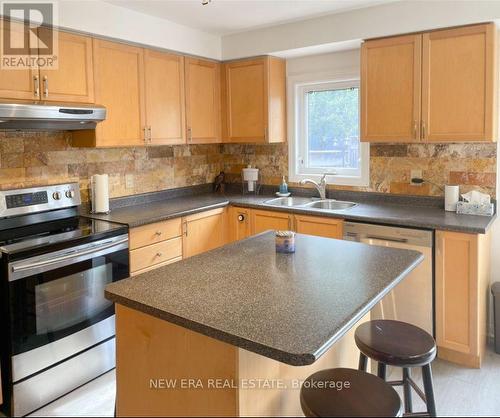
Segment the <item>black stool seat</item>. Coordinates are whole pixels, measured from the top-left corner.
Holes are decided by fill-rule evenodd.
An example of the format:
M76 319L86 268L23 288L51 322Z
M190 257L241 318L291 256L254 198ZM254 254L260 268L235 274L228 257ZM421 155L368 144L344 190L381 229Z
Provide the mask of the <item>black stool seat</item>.
M396 391L387 383L378 377L362 371L344 368L337 368L319 371L310 376L304 381L300 394L301 406L305 416L312 417L363 416L382 416L391 417L402 416L402 403Z
M389 365L404 367L412 367L426 365L433 361L436 355L436 345L432 336L422 329L410 324L398 321L390 320L373 320L360 325L355 332L355 342L362 353L371 358L379 362Z

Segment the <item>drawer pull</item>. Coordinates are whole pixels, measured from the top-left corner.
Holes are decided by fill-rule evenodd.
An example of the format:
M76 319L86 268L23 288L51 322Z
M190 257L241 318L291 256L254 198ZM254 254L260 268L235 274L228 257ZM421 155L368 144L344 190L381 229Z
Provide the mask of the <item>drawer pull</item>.
M161 252L157 252L156 255L156 257L162 257L163 254Z
M158 236L161 236L162 235L162 231L157 231L154 233Z

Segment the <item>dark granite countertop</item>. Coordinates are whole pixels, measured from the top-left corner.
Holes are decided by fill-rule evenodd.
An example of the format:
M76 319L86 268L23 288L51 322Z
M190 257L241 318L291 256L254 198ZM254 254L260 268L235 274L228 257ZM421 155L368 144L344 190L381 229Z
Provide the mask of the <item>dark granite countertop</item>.
M443 208L432 206L419 206L408 204L401 204L387 203L380 201L375 202L352 199L358 205L346 210L328 211L297 207L284 208L263 204L272 196L228 196L230 203L237 206L280 211L285 211L293 213L338 218L353 221L411 227L426 229L435 229L460 232L485 234L497 216L486 216L460 215L453 212L446 212Z
M266 232L221 248L108 285L105 294L112 301L267 357L296 366L312 364L365 315L376 303L424 259L420 252L367 245L358 243L296 234L296 254L276 254L274 233Z
M154 195L154 201L149 202L133 197L129 206L123 205L113 209L109 215L97 215L85 213L82 215L114 222L126 224L130 227L135 227L146 224L177 217L184 216L214 208L223 207L229 204L237 206L337 218L341 218L347 220L390 225L484 234L489 228L496 217L464 215L444 211L442 207L436 205L436 200L417 198L400 198L378 195L373 198L367 198L368 194L351 192L332 196L334 198L355 201L358 205L347 210L327 211L296 207L292 208L265 205L264 201L273 198L273 195L245 196L236 193L223 195L210 193L203 189L194 195L189 195L164 198L160 195Z
M83 213L83 215L96 219L106 220L112 222L126 224L131 228L151 223L189 215L211 209L227 206L229 203L229 199L220 195L207 193L193 196L183 196L154 202L144 203L116 208L112 210L109 214L95 214Z

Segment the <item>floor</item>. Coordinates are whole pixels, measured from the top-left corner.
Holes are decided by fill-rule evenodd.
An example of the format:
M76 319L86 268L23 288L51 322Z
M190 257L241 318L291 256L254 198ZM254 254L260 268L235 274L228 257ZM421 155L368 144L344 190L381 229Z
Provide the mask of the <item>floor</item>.
M500 356L489 350L484 361L483 366L480 370L464 368L441 360L436 360L433 364L436 403L439 416L500 416ZM113 416L114 407L115 373L113 371L106 374L36 412L31 416ZM423 411L423 405L418 396L414 394L414 411ZM413 373L413 377L417 382L422 383L417 369ZM390 376L396 380L397 371L390 371Z

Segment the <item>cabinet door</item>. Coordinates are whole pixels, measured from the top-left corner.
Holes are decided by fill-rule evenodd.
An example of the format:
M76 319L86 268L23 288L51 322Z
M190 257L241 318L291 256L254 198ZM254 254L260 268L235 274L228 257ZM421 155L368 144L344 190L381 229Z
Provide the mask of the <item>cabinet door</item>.
M337 239L343 239L343 221L338 219L332 219L319 217L309 216L295 215L295 231L299 233Z
M0 98L13 99L27 99L31 100L40 98L39 94L39 74L38 70L24 69L15 70L7 69L0 69ZM24 40L24 25L16 22L10 22L11 45L16 45L23 44ZM8 25L5 21L1 21L2 29L2 40L7 38ZM2 55L3 53L3 42L2 44Z
M145 49L145 83L146 113L149 143L153 145L168 144L185 144L185 116L184 112L185 106L184 77L184 57L177 55L159 52Z
M370 41L366 41L361 47L361 140L370 142L419 141L420 135L419 131L421 88L421 51L422 35L410 35Z
M436 268L435 281L436 329L436 339L439 350L439 357L476 367L480 366L480 347L478 333L484 334L486 323L478 325L478 309L486 309L486 305L479 308L478 301L480 297L478 277L478 235L452 232L436 231Z
M185 80L186 102L186 126L188 143L214 143L221 142L221 115L220 92L220 64L215 62L191 58L185 58Z
M220 247L226 243L226 235L225 220L226 210L221 208L189 216L183 219L183 258L189 257Z
M268 61L264 58L246 60L227 63L223 65L225 87L225 114L227 134L226 141L231 142L266 142L268 106Z
M228 211L229 223L229 239L231 242L240 240L248 237L251 235L250 214L251 211L248 209L236 207L230 207Z
M251 226L252 234L257 234L269 230L292 230L292 215L285 213L271 211L255 210L251 210Z
M145 112L144 97L143 49L117 43L94 39L94 58L95 92L96 102L107 107L106 120L98 124L96 130L96 146L133 146L144 145Z
M85 36L81 36L63 32L59 32L55 35L58 37L58 65L57 69L51 70L40 70L41 86L41 95L44 100L56 101L94 103L94 82L92 52L92 38ZM42 28L38 31L46 31L47 29Z
M454 29L431 32L423 35L422 113L423 137L426 141L489 140L495 139L494 124L495 67L494 63L495 49L495 27L492 23Z

